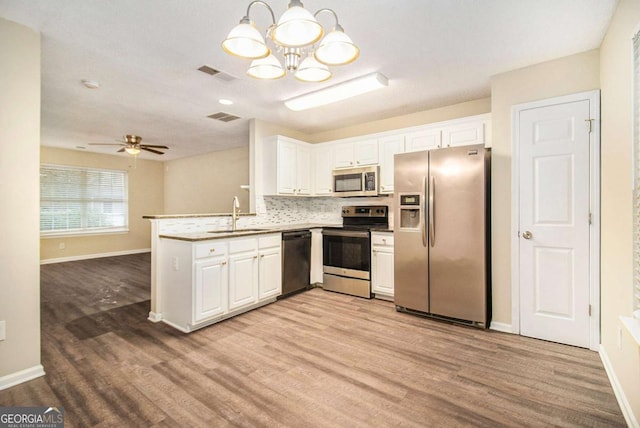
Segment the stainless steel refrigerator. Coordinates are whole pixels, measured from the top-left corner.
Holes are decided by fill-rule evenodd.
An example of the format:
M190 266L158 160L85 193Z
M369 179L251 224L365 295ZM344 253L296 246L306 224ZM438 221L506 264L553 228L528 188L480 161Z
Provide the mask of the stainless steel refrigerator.
M412 311L487 328L491 318L490 295L490 150L481 145L475 145L399 154L395 154L394 171L395 202L394 223L394 301L398 310Z

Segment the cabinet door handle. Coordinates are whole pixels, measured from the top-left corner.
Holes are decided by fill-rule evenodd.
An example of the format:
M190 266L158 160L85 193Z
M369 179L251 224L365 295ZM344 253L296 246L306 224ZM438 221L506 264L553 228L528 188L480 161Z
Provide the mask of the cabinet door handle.
M227 263L227 261L223 261L222 263L221 261L221 265L226 265Z
M259 256L262 258L263 258L266 256L263 254Z
M258 258L257 254L256 256L253 256L253 259L257 259Z
M209 253L211 253L215 252L215 248L210 248L209 251Z

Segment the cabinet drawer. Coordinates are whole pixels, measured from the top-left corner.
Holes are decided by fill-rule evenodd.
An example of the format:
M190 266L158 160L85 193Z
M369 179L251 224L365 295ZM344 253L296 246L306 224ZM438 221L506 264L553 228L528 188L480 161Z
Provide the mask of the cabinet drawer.
M229 241L229 252L232 254L236 253L257 251L257 244L258 240L255 238L250 238L246 239L238 239Z
M197 259L216 256L225 255L227 251L227 247L226 242L218 242L214 241L212 242L208 242L195 245L195 258Z
M258 246L260 249L267 248L276 247L280 247L282 240L281 234L277 234L264 236L258 238Z
M371 236L372 245L375 246L393 246L394 244L394 238L393 234L389 233L383 233L379 234L373 233Z

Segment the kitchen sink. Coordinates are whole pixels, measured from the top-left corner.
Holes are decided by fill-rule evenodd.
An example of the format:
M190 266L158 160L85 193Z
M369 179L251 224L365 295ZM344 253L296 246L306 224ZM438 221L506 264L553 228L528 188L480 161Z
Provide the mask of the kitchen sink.
M205 233L219 234L223 234L221 233L227 234L238 233L257 232L268 231L268 229L261 229L247 228L243 228L241 229L236 229L235 231L229 230L216 230L208 231Z

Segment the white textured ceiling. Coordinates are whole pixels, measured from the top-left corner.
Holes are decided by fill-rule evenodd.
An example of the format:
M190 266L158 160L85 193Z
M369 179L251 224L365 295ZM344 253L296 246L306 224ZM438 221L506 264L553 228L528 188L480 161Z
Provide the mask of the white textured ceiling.
M305 7L313 12L323 7L334 8L345 31L361 49L360 58L352 65L333 68L334 78L319 84L301 83L291 76L275 81L256 81L244 75L249 62L224 54L219 44L245 13L250 0L0 0L0 17L26 25L42 33L42 145L72 148L83 146L89 150L111 153L118 147L90 147L87 143L107 143L127 133L142 135L144 144L166 144L172 148L162 157L144 153L144 158L169 160L248 144L250 117L310 133L381 119L489 96L491 75L599 47L616 5L614 0L304 0ZM388 76L390 87L328 106L295 113L284 107L282 100L375 71ZM264 30L270 21L267 10L259 6L252 8L252 19ZM228 82L196 70L206 64L235 78ZM224 124L206 117L221 110L243 119ZM267 0L278 18L287 7L288 0ZM88 90L81 83L82 78L96 80L102 85L98 90ZM318 18L325 27L333 23L326 13ZM233 99L233 106L218 105L218 98Z

